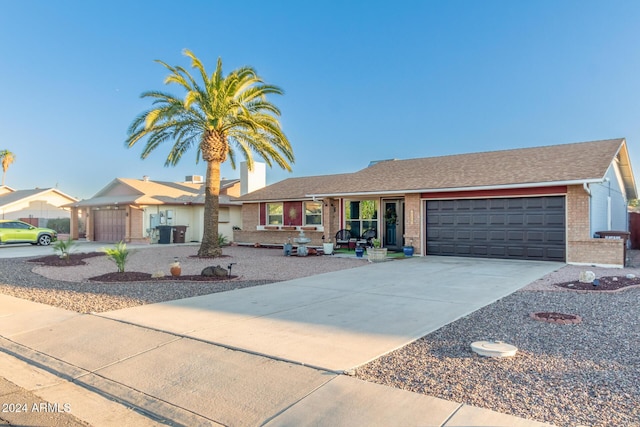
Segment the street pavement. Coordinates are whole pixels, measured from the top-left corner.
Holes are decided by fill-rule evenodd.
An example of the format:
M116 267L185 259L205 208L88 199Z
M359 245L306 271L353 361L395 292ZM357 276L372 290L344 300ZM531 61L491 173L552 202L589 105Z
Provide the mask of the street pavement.
M1 376L48 401L70 405L69 414L94 426L128 425L335 426L381 425L468 426L540 426L544 424L445 400L367 382L345 375L355 368L412 341L513 292L549 272L562 267L559 263L432 257L415 257L250 288L97 314L80 314L0 294L0 356Z

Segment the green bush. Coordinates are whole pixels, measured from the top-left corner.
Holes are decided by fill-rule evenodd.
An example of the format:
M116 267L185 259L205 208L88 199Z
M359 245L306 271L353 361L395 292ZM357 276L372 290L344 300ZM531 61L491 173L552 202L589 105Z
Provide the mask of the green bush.
M58 218L56 219L48 219L46 227L54 230L59 233L64 234L70 234L70 218Z
M119 273L125 272L125 265L130 251L126 248L126 244L121 241L116 244L114 248L103 248L103 252L106 252L107 258L115 262Z
M66 240L59 240L54 243L53 246L54 253L59 254L59 257L68 261L72 250L76 244L70 237Z
M226 237L221 233L219 233L218 236L218 245L222 247L228 245L228 241Z

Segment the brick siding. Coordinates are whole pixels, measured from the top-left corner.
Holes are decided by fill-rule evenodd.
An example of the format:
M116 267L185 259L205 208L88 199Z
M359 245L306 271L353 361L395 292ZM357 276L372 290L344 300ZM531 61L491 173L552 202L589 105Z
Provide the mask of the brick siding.
M591 236L589 212L589 195L581 185L567 187L566 199L567 219L567 254L566 259L568 263L624 266L624 240L615 240L594 238Z
M405 245L413 244L414 248L414 252L417 256L422 254L421 249L422 245L421 232L422 227L421 212L421 200L419 194L407 194L405 197L405 222L404 227Z

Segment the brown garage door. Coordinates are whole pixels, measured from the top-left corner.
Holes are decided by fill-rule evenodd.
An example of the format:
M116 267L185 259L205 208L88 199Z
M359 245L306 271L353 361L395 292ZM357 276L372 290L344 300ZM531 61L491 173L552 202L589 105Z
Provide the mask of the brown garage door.
M92 211L94 223L94 241L107 242L118 242L125 239L126 223L126 219L125 210L97 210Z
M441 255L536 260L565 261L565 196L542 197L501 198L427 201L427 253L433 255Z

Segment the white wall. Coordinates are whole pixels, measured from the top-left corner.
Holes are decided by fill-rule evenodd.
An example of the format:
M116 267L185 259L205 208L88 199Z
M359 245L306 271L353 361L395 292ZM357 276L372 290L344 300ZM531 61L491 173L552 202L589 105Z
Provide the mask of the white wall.
M170 224L165 221L165 225L187 225L185 237L185 242L200 242L202 238L204 226L204 206L191 206L145 206L144 219L144 230L150 229L150 215L162 213L166 215L167 210L173 211L173 217ZM233 237L233 226L241 227L242 223L241 206L232 206L230 207L221 207L219 227L219 232L226 236L228 241L231 241ZM157 243L157 232L155 232L155 239L150 243Z
M53 219L60 218L70 218L70 210L59 207L72 201L54 193L45 196L44 200L36 200L20 201L10 205L4 209L0 210L0 219L9 219L30 218L28 217Z
M600 231L614 230L617 231L628 231L627 200L619 171L617 169L617 164L613 163L605 175L608 180L602 183L590 185L591 195L590 203L591 219L591 234Z

